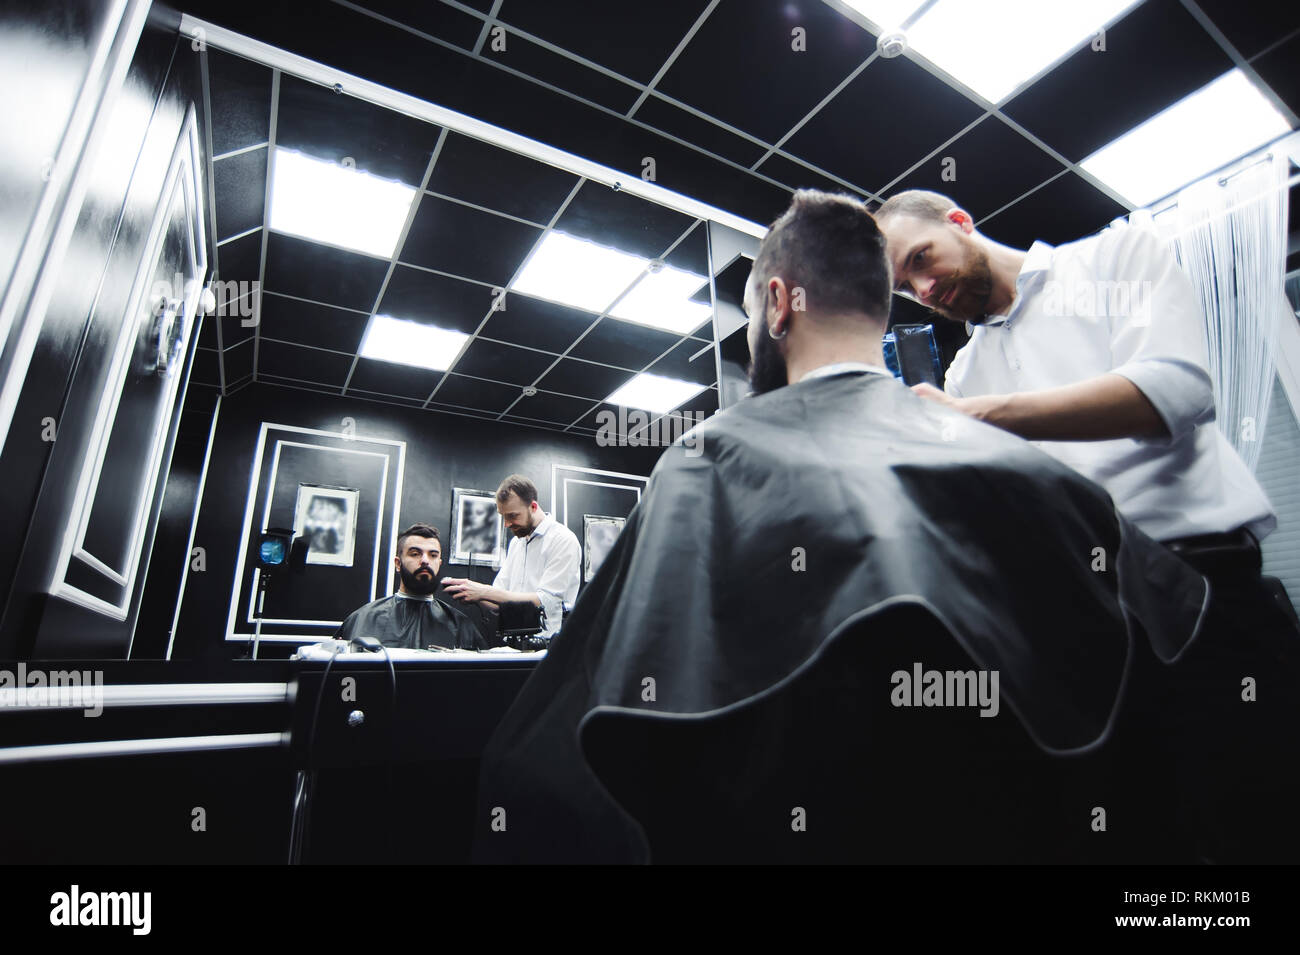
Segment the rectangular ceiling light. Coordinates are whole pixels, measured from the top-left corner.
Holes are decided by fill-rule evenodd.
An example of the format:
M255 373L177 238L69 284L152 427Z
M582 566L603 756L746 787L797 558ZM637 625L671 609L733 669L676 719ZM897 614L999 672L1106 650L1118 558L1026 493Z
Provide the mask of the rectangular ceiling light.
M628 293L609 312L609 316L683 335L691 333L712 315L712 310L708 305L690 300L708 280L704 277L666 265L655 271L647 272Z
M552 231L534 250L513 285L514 290L564 305L600 314L627 288L648 265L648 259L600 245L592 241Z
M397 319L386 315L374 315L369 322L360 349L361 357L441 371L449 368L470 336L462 332L443 329L418 322Z
M416 188L332 162L311 157L294 150L277 147L274 153L269 224L271 230L384 258L391 258L417 192Z
M1080 167L1141 208L1195 181L1240 156L1285 134L1290 128L1285 119L1240 70L1234 69L1123 135L1082 161Z
M908 46L991 103L1000 103L1014 90L1068 54L1139 0L1071 0L1062 3L1043 0L939 0L906 31ZM908 5L892 0L851 0L849 4L886 30L900 24L899 12Z
M667 413L704 391L708 386L647 373L639 373L605 399L607 403L619 406L640 409L656 413Z

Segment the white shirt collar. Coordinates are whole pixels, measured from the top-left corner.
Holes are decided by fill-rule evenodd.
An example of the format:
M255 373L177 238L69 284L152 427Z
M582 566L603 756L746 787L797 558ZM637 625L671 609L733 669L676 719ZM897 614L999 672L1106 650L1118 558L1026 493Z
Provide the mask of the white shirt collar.
M542 537L550 528L555 523L552 517L544 514L543 519L525 540L530 540L534 537Z
M1016 290L1015 296L1007 314L989 317L981 326L975 326L968 322L967 333L971 334L975 327L996 327L1009 323L1015 316L1023 299L1027 286L1039 276L1049 270L1053 261L1054 247L1042 241L1035 241L1027 252L1015 282Z
M834 363L818 367L805 374L801 381L856 371L866 371L893 377L891 372L884 368L866 363L849 361Z

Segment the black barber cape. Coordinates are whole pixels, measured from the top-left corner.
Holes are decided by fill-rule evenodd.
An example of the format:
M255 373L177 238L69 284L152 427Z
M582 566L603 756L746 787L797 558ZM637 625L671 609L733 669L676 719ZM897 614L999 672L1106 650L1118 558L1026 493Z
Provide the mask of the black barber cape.
M386 647L425 649L433 645L455 649L486 649L486 644L477 628L468 617L446 602L433 597L424 599L395 594L372 602L351 613L343 622L335 635L335 639L348 640L361 636L377 637Z
M702 714L772 693L848 628L902 600L928 608L981 668L999 670L1003 718L1018 718L1038 746L1055 753L1086 747L1106 732L1130 658L1130 634L1144 634L1160 661L1174 660L1196 634L1207 593L1204 579L1120 517L1104 490L1020 438L918 397L890 377L859 371L808 380L745 400L707 420L664 452L616 544L492 738L483 758L475 849L477 861L647 861L647 846L638 825L614 802L584 757L580 735L601 713ZM505 831L488 831L498 806L506 811ZM655 679L655 700L645 700L645 677Z

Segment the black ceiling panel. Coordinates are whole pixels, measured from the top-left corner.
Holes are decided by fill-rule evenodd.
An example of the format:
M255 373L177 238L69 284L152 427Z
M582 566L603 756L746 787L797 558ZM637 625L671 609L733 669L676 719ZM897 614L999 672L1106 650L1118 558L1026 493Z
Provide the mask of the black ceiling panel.
M366 314L267 293L263 295L259 334L263 337L343 352L355 353L361 344L368 321Z
M428 0L363 0L357 5L417 30L467 49L473 49L483 27L483 20L445 4ZM488 11L491 7L491 0L484 0Z
M1225 35L1227 39L1243 57L1250 58L1281 38L1300 29L1300 4L1283 0L1268 2L1233 0L1197 0L1198 5Z
M338 162L349 160L356 170L418 187L421 183L439 133L439 127L290 76L281 76L275 146L300 151L315 158Z
M626 113L641 93L636 87L549 50L507 29L504 35L490 36L482 49L483 55L491 60L568 91L589 101L621 113Z
M403 364L385 362L359 357L347 387L347 391L358 390L381 394L418 398L422 402L427 399L445 373Z
M1033 201L1024 200L1012 206L985 222L976 222L978 229L995 240L1020 249L1026 249L1037 239L1056 245L1087 237L1103 228L1112 220L1128 211L1073 173L1067 173L1034 194Z
M523 396L510 410L510 417L517 417L543 421L566 426L583 416L592 405L592 400L538 391L534 396Z
M760 158L766 150L760 145L729 131L713 122L702 118L656 96L648 96L634 115L635 118L663 132L700 147L748 168Z
M429 406L448 405L469 408L495 413L503 412L521 393L520 387L493 382L480 381L455 374L448 374Z
M565 351L597 318L596 314L564 306L511 291L503 297L504 310L495 311L481 332L484 337L559 354Z
M546 225L579 180L575 175L470 137L449 133L442 147L428 186L430 190Z
M219 277L222 281L251 282L258 280L261 260L262 232L258 231L221 245L217 251Z
M264 289L354 309L369 311L374 305L388 267L388 261L327 246L283 234L273 233L268 237L264 280Z
M716 382L716 363L713 349L707 344L694 339L688 339L681 342L668 354L645 370L650 374L708 385Z
M657 86L662 92L772 144L777 141L874 51L875 38L819 0L722 0ZM805 30L806 50L795 51L793 34L796 27Z
M1297 36L1256 60L1252 65L1261 78L1282 100L1295 113L1300 114L1300 36Z
M632 373L572 359L564 358L537 383L539 388L568 395L591 398L595 400L603 399L633 377Z
M429 272L406 265L396 265L376 312L400 319L420 321L442 328L469 333L475 332L492 305L493 295L490 287Z
M221 359L225 369L225 380L228 388L251 378L253 373L254 345L253 339L249 338L240 344L232 347L228 347L222 352Z
M659 257L691 224L691 218L677 211L588 180L584 184L555 225L556 231L589 239L602 245L649 258Z
M635 370L640 370L673 347L681 336L633 323L610 318L605 318L575 346L570 354L574 357Z
M544 4L531 0L506 0L498 14L500 20L639 82L648 84L707 5L706 0L657 0L652 6L637 9L626 4L592 3L588 0L553 0Z
M1003 107L1003 112L1069 159L1076 162L1231 69L1234 64L1177 0L1148 0L1106 31L1106 51L1098 52L1087 45Z
M992 213L1062 171L1066 167L996 117L990 116L891 188L884 198L907 189L925 189L940 192L953 198L977 219Z
M540 235L541 230L519 222L426 194L422 199L400 255L400 260L506 287Z
M216 161L213 165L214 193L217 235L219 241L262 226L263 220L266 179L266 149L257 149Z
M215 156L268 141L269 134L270 102L272 71L267 67L221 51L209 49L204 53L208 66L212 121L212 147Z
M220 386L220 378L218 352L201 347L196 350L192 366L190 381L191 385L200 384Z
M905 57L876 60L784 144L785 151L876 193L982 113L971 101Z
M263 339L257 343L258 373L284 378L314 381L332 385L343 385L353 361L352 356L301 347Z
M813 188L834 193L846 193L861 198L866 198L864 191L851 189L838 182L810 170L805 165L778 154L772 154L757 167L758 171L782 183L792 189Z
M695 226L664 259L665 263L675 268L705 277L706 281L709 272L708 259L708 242L707 223L697 219Z
M552 355L519 347L475 338L469 345L456 364L454 369L458 374L522 385L531 384L555 359Z

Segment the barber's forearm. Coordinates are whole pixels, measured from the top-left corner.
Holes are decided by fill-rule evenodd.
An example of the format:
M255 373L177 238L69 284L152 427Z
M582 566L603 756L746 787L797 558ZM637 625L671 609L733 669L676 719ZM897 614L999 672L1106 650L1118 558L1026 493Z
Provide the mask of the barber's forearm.
M540 598L536 592L513 592L490 586L482 599L498 604L510 602L530 602L535 605L540 605Z
M1057 388L986 397L987 406L977 415L983 420L1030 440L1095 441L1123 438L1167 438L1169 433L1157 410L1137 386L1121 375L1105 374L1085 381Z

